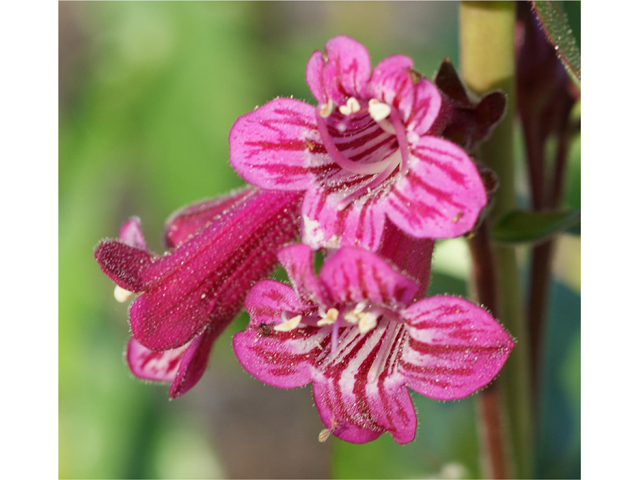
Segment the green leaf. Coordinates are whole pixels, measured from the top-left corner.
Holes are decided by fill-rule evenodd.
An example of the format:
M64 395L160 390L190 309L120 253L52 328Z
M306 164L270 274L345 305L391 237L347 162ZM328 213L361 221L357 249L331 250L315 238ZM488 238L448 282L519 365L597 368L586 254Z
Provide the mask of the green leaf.
M544 0L532 1L534 10L541 24L544 29L548 40L556 49L558 55L567 70L575 79L579 86L581 79L581 62L580 51L566 14L563 8L563 2Z
M579 223L580 219L580 211L576 210L570 210L551 212L543 212L519 211L510 212L501 217L493 227L491 234L492 239L498 242L514 244L523 243L539 243L560 232Z

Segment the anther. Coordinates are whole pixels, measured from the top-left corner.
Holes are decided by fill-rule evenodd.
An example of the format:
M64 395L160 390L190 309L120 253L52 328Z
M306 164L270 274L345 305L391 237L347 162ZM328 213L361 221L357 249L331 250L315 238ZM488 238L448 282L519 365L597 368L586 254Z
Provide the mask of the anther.
M377 122L379 122L387 118L391 113L391 107L385 103L381 102L376 99L369 99L369 105L368 110L371 117Z
M294 317L283 323L276 325L274 328L275 331L280 331L282 332L289 331L293 330L298 327L302 319L302 315L298 315Z
M360 319L358 323L358 327L361 334L364 334L372 330L376 327L377 323L377 316L369 312L360 314Z
M317 321L317 326L321 326L330 325L334 324L337 320L339 315L339 311L335 308L331 308L325 313L320 311L321 320Z
M133 293L117 285L116 286L114 292L114 296L117 301L121 303L127 301L132 294Z
M319 105L319 113L322 118L327 118L333 113L335 106L335 102L334 104L333 100L329 99L328 103Z
M360 106L359 102L354 97L351 97L347 100L346 105L339 106L339 112L346 116L359 111L361 107Z

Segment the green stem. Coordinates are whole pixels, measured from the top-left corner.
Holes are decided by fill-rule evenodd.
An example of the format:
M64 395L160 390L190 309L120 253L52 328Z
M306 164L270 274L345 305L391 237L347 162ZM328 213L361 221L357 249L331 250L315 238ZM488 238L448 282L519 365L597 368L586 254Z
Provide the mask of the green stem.
M469 89L479 94L498 89L507 95L507 110L504 117L491 136L481 147L478 153L481 160L497 173L500 183L500 187L495 197L495 204L488 221L489 225L503 214L513 209L516 205L514 176L513 139L515 95L515 4L511 2L462 2L460 10L460 42L462 75ZM531 397L529 359L529 345L525 322L523 300L514 248L492 245L495 261L497 307L496 312L505 327L518 341L501 374L501 379L508 422L508 434L511 444L509 450L513 456L516 476L522 478L529 478L531 470Z

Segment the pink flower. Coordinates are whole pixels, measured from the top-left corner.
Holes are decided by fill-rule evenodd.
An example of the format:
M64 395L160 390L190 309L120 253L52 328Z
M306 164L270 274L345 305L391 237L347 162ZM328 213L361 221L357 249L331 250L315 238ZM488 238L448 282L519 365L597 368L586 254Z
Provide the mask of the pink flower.
M442 99L437 87L414 71L412 59L398 54L384 59L371 71L368 53L363 46L351 38L340 36L326 42L326 55L319 51L313 53L307 65L306 77L308 85L319 104L315 107L294 99L278 98L238 119L230 132L230 161L238 173L250 183L266 189L306 192L302 207L303 225L302 240L314 248L354 245L374 250L378 249L386 216L403 231L417 238L445 238L458 236L472 229L487 200L482 181L473 162L460 147L437 136L449 119L439 119Z
M241 310L247 292L254 282L270 274L277 262L276 253L281 246L295 239L299 230L300 193L268 192L249 187L227 196L188 207L174 214L167 222L165 240L171 251L161 257L147 251L138 220L134 218L122 227L119 240L103 240L95 250L95 256L101 268L117 285L115 295L118 300L125 301L132 292L141 293L132 304L129 311L132 335L127 351L127 359L132 372L141 378L172 383L169 397L174 398L183 394L195 385L205 371L212 344Z
M272 280L261 280L247 295L246 306L251 318L248 328L234 337L234 349L242 366L258 379L279 388L295 388L313 382L313 396L326 430L321 433L322 439L330 432L343 440L355 443L369 442L388 430L398 443L407 443L415 437L416 416L407 388L434 399L449 400L465 397L489 383L502 367L514 344L507 332L483 309L457 297L437 296L416 301L419 285L374 253L352 247L341 248L324 263L317 278L313 270L312 251L310 247L298 244L285 247L278 253L278 258L288 273L293 288Z

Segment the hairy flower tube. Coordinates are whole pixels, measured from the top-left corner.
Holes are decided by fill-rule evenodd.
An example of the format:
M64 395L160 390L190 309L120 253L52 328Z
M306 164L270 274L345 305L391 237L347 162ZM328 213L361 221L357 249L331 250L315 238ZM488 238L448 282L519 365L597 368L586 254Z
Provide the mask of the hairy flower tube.
M204 373L213 343L241 309L247 292L254 282L270 274L277 263L276 253L281 246L294 240L298 236L301 195L295 192L270 192L248 187L224 197L191 206L175 213L167 222L165 239L170 251L163 255L154 255L147 250L137 218L130 220L121 229L119 240L107 240L100 242L95 251L95 257L101 268L116 284L115 298L123 302L133 293L140 293L130 306L129 314L132 336L127 349L127 359L132 372L138 377L155 381L171 382L170 398L178 397L194 386Z
M271 280L260 281L247 294L246 307L251 319L247 329L234 337L234 349L242 366L259 380L279 388L293 388L312 383L314 400L326 429L318 437L323 441L330 433L343 440L355 443L366 443L388 431L399 444L414 440L417 420L407 387L427 397L442 400L460 399L476 391L490 382L502 367L514 345L508 333L483 309L463 299L451 296L436 296L416 301L419 284L400 272L390 263L371 252L353 247L343 247L326 259L316 278L313 268L313 252L308 245L294 244L281 249L278 258L286 270L293 287Z
M384 59L372 71L368 53L364 46L349 37L338 36L325 43L326 53L319 51L313 53L307 65L306 80L318 103L315 107L304 102L288 98L278 98L237 119L230 133L230 162L239 174L250 183L266 189L306 192L302 206L302 240L314 248L353 245L376 251L380 245L386 218L406 233L417 238L446 238L458 236L472 229L487 199L481 178L475 165L462 148L438 136L449 120L440 116L443 101L438 88L413 70L413 60L398 54Z

